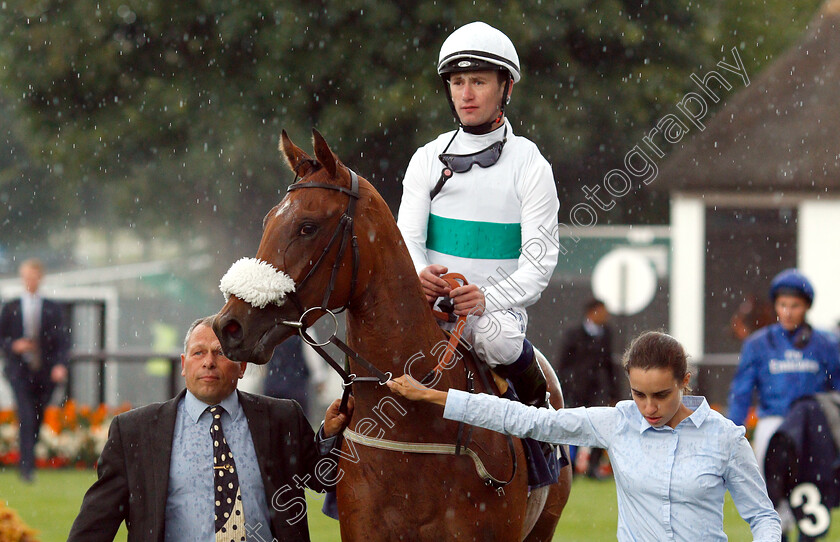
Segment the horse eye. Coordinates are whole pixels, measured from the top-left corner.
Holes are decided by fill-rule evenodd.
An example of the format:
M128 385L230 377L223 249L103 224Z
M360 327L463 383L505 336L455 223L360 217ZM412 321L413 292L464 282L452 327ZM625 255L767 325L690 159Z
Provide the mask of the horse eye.
M300 228L300 235L305 236L311 235L315 233L318 229L316 225L309 223L304 223Z

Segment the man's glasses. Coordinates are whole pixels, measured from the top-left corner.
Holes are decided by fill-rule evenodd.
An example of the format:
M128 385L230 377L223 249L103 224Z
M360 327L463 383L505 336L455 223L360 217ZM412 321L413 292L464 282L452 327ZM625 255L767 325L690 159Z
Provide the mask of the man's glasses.
M439 159L444 165L455 173L465 173L469 171L473 165L477 165L483 168L487 168L495 164L498 160L506 142L506 138L495 142L486 148L477 152L465 155L451 154L444 153L439 155Z

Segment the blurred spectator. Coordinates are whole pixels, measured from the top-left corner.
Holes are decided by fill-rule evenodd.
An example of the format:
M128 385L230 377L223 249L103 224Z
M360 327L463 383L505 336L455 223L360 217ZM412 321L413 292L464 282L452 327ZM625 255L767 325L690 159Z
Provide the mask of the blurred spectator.
M298 335L294 335L276 347L271 359L267 365L267 371L263 384L263 393L268 396L278 398L292 399L298 402L306 414L310 415L310 407L315 407L313 398L321 394L324 390L327 378L326 369L321 361L310 347L306 346Z
M618 400L617 377L615 365L612 359L612 331L607 325L610 315L604 303L597 299L591 299L584 307L584 318L581 323L565 332L555 363L555 370L561 382L566 407L593 406L606 406L615 404ZM594 447L590 452L587 476L598 477L598 470L603 450ZM575 458L575 449L572 456L573 465Z
M35 465L35 449L45 408L49 401L56 384L66 381L68 354L70 344L69 333L63 322L61 307L56 303L42 297L38 291L44 272L43 264L39 260L29 259L21 264L19 271L25 290L20 299L13 300L6 304L0 312L0 344L6 360L5 372L15 396L20 427L20 476L29 483L33 480Z

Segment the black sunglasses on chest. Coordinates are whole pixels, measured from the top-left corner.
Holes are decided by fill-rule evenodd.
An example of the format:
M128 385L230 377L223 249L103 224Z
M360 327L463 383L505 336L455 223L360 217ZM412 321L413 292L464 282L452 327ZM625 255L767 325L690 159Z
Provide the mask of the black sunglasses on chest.
M506 141L506 135L507 129L506 125L502 139L481 150L474 153L461 155L457 154L449 154L445 152L439 155L439 159L445 166L438 181L430 194L432 200L440 191L448 179L455 173L467 173L475 164L482 168L487 168L492 166L499 160ZM447 150L452 141L451 139L445 150Z
M498 161L507 138L505 138L477 152L465 155L449 154L444 153L439 155L439 160L447 167L455 173L466 173L475 165L485 168L492 166Z

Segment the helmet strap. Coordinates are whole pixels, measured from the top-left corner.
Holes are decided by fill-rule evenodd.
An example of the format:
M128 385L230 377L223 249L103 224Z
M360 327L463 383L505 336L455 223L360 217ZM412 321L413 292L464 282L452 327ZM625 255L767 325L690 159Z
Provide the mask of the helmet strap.
M449 83L449 73L441 77L443 82L446 96L452 113L454 118L459 125L462 126L455 107L454 102L452 98L451 91Z

